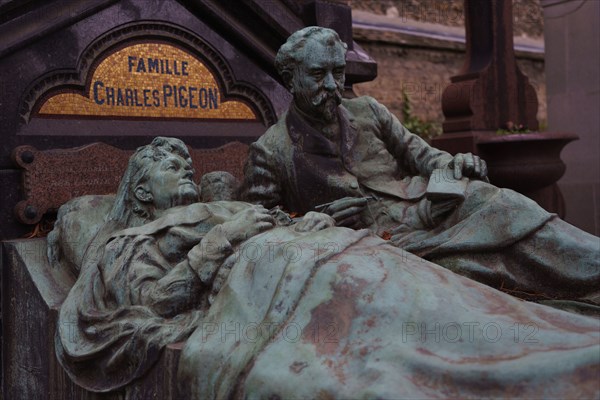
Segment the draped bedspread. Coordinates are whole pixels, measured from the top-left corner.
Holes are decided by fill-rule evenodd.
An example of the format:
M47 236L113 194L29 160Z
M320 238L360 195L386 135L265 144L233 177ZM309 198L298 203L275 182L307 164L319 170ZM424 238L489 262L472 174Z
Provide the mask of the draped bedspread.
M144 226L112 232L89 249L79 278L62 307L56 339L58 359L75 382L93 391L107 391L120 387L143 375L168 343L188 339L181 356L178 374L182 398L479 398L483 397L542 398L599 397L600 320L520 300L457 274L389 244L365 230L356 231L339 227L301 234L292 227L278 227L231 247L218 226L249 205L238 201L190 205ZM199 270L230 269L230 275L214 299ZM198 254L189 249L206 242L206 252Z
M390 245L367 232L337 228L301 235L290 229L279 228L253 238L239 252L228 281L217 297L208 314L188 340L181 357L179 371L180 391L187 398L468 398L496 397L517 398L552 398L597 397L600 392L597 376L600 372L600 324L598 320L523 301L461 276Z

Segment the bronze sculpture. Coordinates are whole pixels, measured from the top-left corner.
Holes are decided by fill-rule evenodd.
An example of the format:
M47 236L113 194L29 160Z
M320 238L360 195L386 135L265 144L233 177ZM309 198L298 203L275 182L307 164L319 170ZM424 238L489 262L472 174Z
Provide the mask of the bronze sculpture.
M546 248L548 243L569 247L578 239L584 248L589 238L522 198L478 180L460 180L463 174L484 179L486 164L474 156L453 157L431 148L401 127L398 121L373 99L340 100L335 94L310 97L305 90L298 100L307 110L322 106L322 117L315 121L293 109L253 147L243 193L249 199L271 205L282 202L307 214L297 223L279 210L233 201L202 203L191 177L189 153L178 139L159 138L135 153L121 183L110 216L85 251L77 282L61 308L56 341L58 359L75 382L90 390L105 391L120 387L143 375L168 343L185 340L178 371L181 398L285 398L574 397L597 397L599 341L598 320L521 300L448 270L453 269L487 283L499 285L498 276L511 278L513 260L537 261L538 272L520 268L512 283L568 298L592 301L597 294L598 270L595 258L582 263L581 251L573 255L579 270L545 265L546 258L555 259L559 248ZM327 65L311 70L312 78L285 77L294 91L317 79L337 88L343 83L343 45L323 28L308 28L296 34ZM206 178L219 184L205 199L224 199L234 185L226 175ZM392 244L368 230L332 226L336 223L355 227L394 228ZM568 231L574 237L558 240L551 230L558 225L563 236ZM428 174L442 167L437 189ZM404 164L395 162L394 149L406 156ZM538 277L553 272L550 286ZM423 255L448 268L443 268L417 255ZM319 204L328 215L312 211ZM302 44L291 48L302 56ZM450 162L453 177L443 171ZM325 135L314 135L318 127Z
M332 218L312 212L296 225L277 226L274 217L263 208L240 202L192 203L198 194L189 183L190 170L184 145L177 139L156 138L152 145L140 148L131 159L110 217L87 249L78 279L61 308L56 341L58 359L75 382L92 391L106 391L121 387L141 376L156 360L165 344L188 339L181 355L178 374L181 398L280 397L322 397L345 398L457 396L461 397L597 396L598 320L519 300L400 250L367 231L333 226Z

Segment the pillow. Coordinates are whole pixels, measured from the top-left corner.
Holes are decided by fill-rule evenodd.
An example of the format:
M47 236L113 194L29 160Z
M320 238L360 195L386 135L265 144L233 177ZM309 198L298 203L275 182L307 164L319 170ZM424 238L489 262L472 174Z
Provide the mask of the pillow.
M233 175L228 172L222 171L213 171L215 172L210 172L203 175L200 182L200 201L205 203L208 202L226 200L234 200L239 184L237 179Z
M72 199L60 207L58 213L54 228L48 235L47 240L48 245L47 254L51 267L63 269L74 276L78 276L85 252L89 244L107 219L113 204L115 195L88 195Z

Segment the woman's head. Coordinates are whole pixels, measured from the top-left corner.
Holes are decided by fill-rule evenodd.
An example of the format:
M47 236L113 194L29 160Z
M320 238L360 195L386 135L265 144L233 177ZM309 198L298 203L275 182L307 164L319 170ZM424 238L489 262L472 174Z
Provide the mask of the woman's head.
M191 158L185 144L180 140L175 138L157 137L148 145L138 148L134 154L130 157L127 168L121 181L111 213L110 219L120 222L127 226L137 225L133 220L134 216L142 222L154 219L158 212L175 206L189 204L198 201L198 189L192 180L193 172Z

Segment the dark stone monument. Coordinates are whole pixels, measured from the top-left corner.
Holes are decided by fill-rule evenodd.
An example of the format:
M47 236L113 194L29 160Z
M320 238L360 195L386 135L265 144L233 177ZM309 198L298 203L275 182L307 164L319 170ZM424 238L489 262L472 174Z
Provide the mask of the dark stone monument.
M383 397L418 397L451 392L468 397L505 396L512 382L526 380L514 396L598 394L592 374L597 368L597 320L520 300L442 268L365 230L334 227L334 217L311 211L297 220L281 211L236 201L198 202L201 198L227 200L241 174L248 147L285 109L292 98L273 67L276 51L291 33L308 24L334 28L348 47L337 58L336 75L341 91L351 97L352 84L374 78L377 65L352 41L350 9L344 2L317 0L176 1L104 0L41 3L35 0L11 0L0 3L0 64L4 87L0 107L3 142L0 154L0 178L7 194L2 199L2 281L3 337L2 350L3 398L96 399L198 398ZM406 336L406 323L434 327L442 320L459 321L466 313L487 326L493 323L507 330L521 320L539 329L540 342L519 341L509 334L491 340L482 334L470 342L405 340L399 345L398 332ZM223 341L228 321L242 325L245 336ZM246 242L268 250L256 258L240 255ZM56 224L47 238L43 238L44 223L60 205ZM454 173L461 173L466 156L453 157ZM476 220L473 237L487 246L487 236L476 230L482 225ZM279 340L277 331L286 333L297 328L295 340ZM292 262L286 244L305 250ZM211 188L205 196L196 189L199 182ZM259 336L247 335L250 326L261 327ZM542 224L551 218L534 206ZM470 364L467 376L455 363ZM430 191L441 201L448 191ZM206 331L204 322L223 330ZM156 135L183 137L190 150L180 140ZM262 326L279 326L263 334ZM519 217L497 219L520 222ZM361 98L344 102L363 104ZM590 275L598 269L593 259ZM543 357L531 360L532 351ZM29 238L17 238L30 230Z
M289 102L289 95L279 80L273 66L273 59L278 48L292 32L308 24L319 24L337 29L351 48L348 57L348 89L354 83L374 79L377 65L352 41L350 8L346 4L326 1L206 1L196 2L171 0L162 2L98 0L47 3L33 0L3 2L0 7L0 68L2 72L0 114L2 141L0 149L0 181L6 189L1 201L2 239L18 237L32 229L28 224L41 218L44 211L26 207L14 213L14 208L31 190L22 180L22 168L38 162L33 154L37 151L72 148L100 141L120 149L130 151L160 134L184 137L190 148L214 148L233 141L251 143L271 125ZM81 187L70 188L68 176L52 175L54 171L45 171L48 183L59 179L69 197L85 194ZM34 146L29 150L20 147L18 159L10 156L18 146ZM97 166L90 164L90 170L77 172L94 175Z
M290 97L272 65L277 49L291 33L305 25L316 24L335 28L349 45L347 87L376 77L376 64L352 40L350 8L344 3L318 0L220 1L75 0L48 2L40 0L6 0L0 2L0 187L0 238L2 245L3 398L90 398L90 394L74 386L55 362L53 340L56 312L74 279L50 268L44 250L46 239L17 239L44 235L58 207L77 195L114 193L132 151L159 135L183 137L194 158L197 183L204 172L224 169L239 178L248 145L266 130L289 103ZM170 389L151 378L128 395L145 399L151 385ZM168 350L161 363L175 364L177 350ZM123 398L123 392L98 398ZM170 398L168 392L155 392L160 398Z
M536 92L516 63L513 45L512 12L512 0L495 0L489 1L465 0L466 48L466 58L462 69L443 92L442 107L446 118L443 126L444 134L433 140L433 145L450 153L469 152L480 155L488 164L490 181L496 185L513 189L535 200L546 209L564 217L565 209L561 193L555 183L564 173L566 168L560 157L560 152L567 143L578 138L574 133L538 133L539 124L536 117L538 104ZM513 135L497 136L497 130L514 131ZM525 131L533 133L520 134Z

